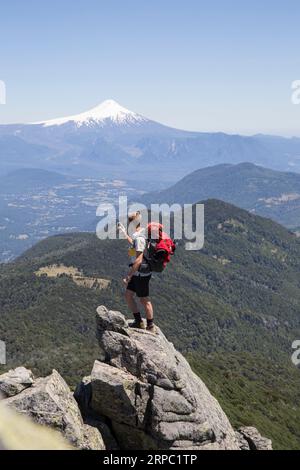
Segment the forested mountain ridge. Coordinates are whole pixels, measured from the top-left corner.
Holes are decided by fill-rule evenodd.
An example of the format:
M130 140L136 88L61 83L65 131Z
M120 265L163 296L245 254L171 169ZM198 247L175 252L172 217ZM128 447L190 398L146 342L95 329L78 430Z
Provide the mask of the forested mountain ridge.
M249 163L242 163L234 165L223 164L200 169L189 174L169 188L144 194L140 200L148 205L152 203L184 204L195 203L200 200L216 198L235 205L261 216L270 218L289 228L297 228L300 224L300 175L296 173L276 171Z
M299 288L300 270L300 240L278 224L217 200L210 200L205 203L205 248L198 252L186 252L182 242L165 274L153 276L152 291L157 323L166 331L171 341L188 357L193 368L201 375L221 404L235 426L255 424L262 433L271 437L276 448L299 448L300 436L299 420L300 388L300 372L291 362L291 343L300 337L300 292ZM8 358L7 368L23 364L44 375L55 366L73 385L90 370L92 358L98 355L94 331L94 311L101 303L111 308L125 311L122 280L128 262L126 243L118 241L101 241L91 234L74 234L53 237L39 243L14 262L0 267L1 316L0 337L7 342ZM71 276L65 275L55 278L35 275L41 267L55 265L74 267L86 277L105 279L111 281L106 289L88 288L76 284Z

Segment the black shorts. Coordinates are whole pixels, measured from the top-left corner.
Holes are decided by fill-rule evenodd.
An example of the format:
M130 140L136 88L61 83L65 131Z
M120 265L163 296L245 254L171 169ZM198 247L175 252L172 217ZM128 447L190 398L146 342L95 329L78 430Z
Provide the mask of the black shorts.
M151 277L151 275L145 276L139 276L135 275L134 277L133 275L127 286L127 290L129 290L135 293L137 297L141 298L150 296L149 295L149 284Z

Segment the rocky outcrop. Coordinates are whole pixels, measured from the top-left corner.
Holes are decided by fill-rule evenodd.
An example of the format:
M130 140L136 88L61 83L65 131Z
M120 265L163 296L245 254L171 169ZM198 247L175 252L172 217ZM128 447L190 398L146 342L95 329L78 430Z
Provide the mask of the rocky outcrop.
M107 310L103 305L97 309L97 335L100 351L90 376L84 378L73 395L63 379L55 369L48 377L35 379L30 371L21 367L0 376L0 392L4 398L0 407L0 418L13 426L0 425L0 448L32 448L34 436L38 432L35 426L49 427L59 432L60 437L41 432L41 439L36 439L36 448L72 448L99 450L168 450L272 450L271 440L262 437L254 427L243 427L235 432L218 402L211 394L200 378L194 374L188 363L158 328L156 334L142 330L130 328L122 313ZM18 421L15 411L30 418L36 424Z
M21 392L33 384L34 380L32 372L24 367L19 367L14 370L10 370L10 371L4 374L0 375L0 392L4 397L8 397L13 396Z
M272 450L272 442L271 440L261 436L258 430L254 427L241 427L237 432L237 436L241 450L254 450L267 451Z
M234 431L216 399L212 396L203 382L194 374L186 360L165 337L158 328L157 334L129 328L124 316L118 312L108 311L104 306L97 309L97 335L101 352L99 361L95 362L89 381L89 397L81 395L81 401L88 403L90 414L107 418L118 443L122 449L239 449L239 445Z
M77 448L84 449L101 450L105 448L100 432L97 428L84 424L78 405L66 383L55 369L50 376L34 380L30 386L22 391L16 390L16 394L7 398L3 401L6 407L13 409L24 415L26 415L39 424L50 427L61 432L68 442ZM29 375L31 371L27 371Z

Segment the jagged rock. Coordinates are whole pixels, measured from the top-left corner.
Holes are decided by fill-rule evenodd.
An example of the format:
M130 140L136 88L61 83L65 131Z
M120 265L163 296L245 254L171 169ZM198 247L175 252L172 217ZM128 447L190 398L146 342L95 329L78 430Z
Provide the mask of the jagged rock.
M97 309L97 335L101 351L100 359L104 362L96 361L90 378L90 407L93 412L109 419L115 436L120 447L124 449L229 449L239 450L239 446L234 431L216 399L210 393L199 377L195 375L184 358L165 337L159 329L155 335L143 330L130 329L122 313L108 311L104 306Z
M93 412L90 406L91 396L91 377L85 377L77 387L75 391L74 396L77 401L79 407L84 420L84 423L98 429L103 439L105 446L106 450L119 450L119 447L116 442L113 436L109 427L106 423L104 417L100 415Z
M18 394L27 388L31 386L34 382L34 378L32 372L24 367L19 367L15 369L1 375L0 376L0 393L5 397L11 397Z
M240 450L247 451L251 450L250 449L249 445L245 438L244 438L240 432L236 431L236 439L237 439Z
M100 347L100 360L95 361L91 376L84 378L77 388L74 396L61 376L55 370L46 378L33 379L31 371L21 367L0 376L0 390L5 394L0 409L0 449L64 449L72 446L82 449L107 450L158 449L189 450L272 450L271 440L262 437L254 427L244 427L235 432L218 403L198 376L194 374L184 358L165 337L158 328L157 334L129 328L124 316L120 313L109 311L103 306L97 309L97 335ZM15 414L11 408L31 418L37 425ZM46 426L53 428L61 434L48 430ZM67 445L61 435L67 440Z
M243 450L256 450L265 451L272 450L272 442L269 438L262 437L258 430L254 427L242 427L238 430L240 446Z
M81 416L78 406L68 386L58 372L54 370L51 375L45 378L36 379L33 386L12 397L8 398L4 401L7 406L27 415L40 424L48 426L60 431L69 442L76 447L82 449L103 450L105 447L99 430L84 423Z
M150 386L138 381L134 376L126 372L110 366L110 365L96 361L91 376L92 394L91 407L96 413L107 416L114 421L118 421L121 414L122 423L135 426L138 419L143 420L145 415L150 391Z

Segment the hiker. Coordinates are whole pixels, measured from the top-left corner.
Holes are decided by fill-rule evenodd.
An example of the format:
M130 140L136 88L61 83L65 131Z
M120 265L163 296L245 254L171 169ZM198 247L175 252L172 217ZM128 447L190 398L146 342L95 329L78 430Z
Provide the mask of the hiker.
M155 327L153 317L153 307L149 297L149 285L152 273L149 265L145 261L144 255L147 248L147 235L144 228L141 227L141 216L140 211L128 216L128 223L135 223L135 231L131 237L127 234L125 228L119 223L119 230L123 232L130 245L129 253L130 259L130 269L127 276L123 281L126 286L126 292L125 297L129 308L133 314L134 318L134 322L130 324L131 327L136 328L145 329L145 325L141 316L136 299L137 297L145 310L147 325L146 329L151 332L155 333Z

